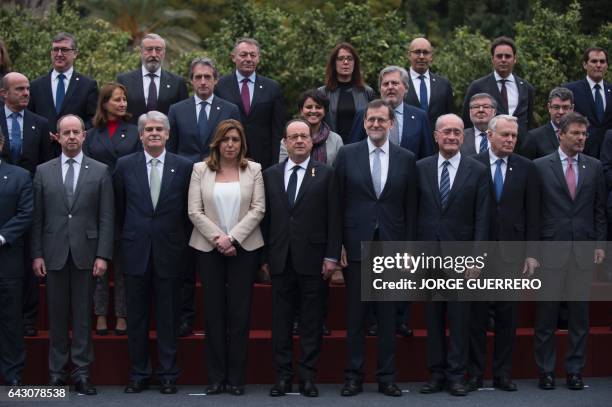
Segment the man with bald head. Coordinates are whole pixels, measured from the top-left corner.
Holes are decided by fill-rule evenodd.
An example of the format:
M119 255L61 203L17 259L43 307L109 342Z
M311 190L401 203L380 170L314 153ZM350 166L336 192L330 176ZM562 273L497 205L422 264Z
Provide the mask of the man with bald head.
M436 120L439 116L453 112L453 93L451 85L448 79L430 71L430 66L433 60L434 51L430 42L425 38L420 37L414 39L409 45L407 52L407 56L410 62L410 84L405 101L409 104L421 108L427 112L431 128L433 128Z

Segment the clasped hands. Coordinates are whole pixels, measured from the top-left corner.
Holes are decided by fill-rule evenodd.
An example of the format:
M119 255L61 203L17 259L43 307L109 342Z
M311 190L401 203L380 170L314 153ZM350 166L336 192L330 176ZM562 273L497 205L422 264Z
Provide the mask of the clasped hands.
M216 249L222 254L226 256L236 256L237 252L236 248L232 243L228 235L220 235L215 237L214 242Z

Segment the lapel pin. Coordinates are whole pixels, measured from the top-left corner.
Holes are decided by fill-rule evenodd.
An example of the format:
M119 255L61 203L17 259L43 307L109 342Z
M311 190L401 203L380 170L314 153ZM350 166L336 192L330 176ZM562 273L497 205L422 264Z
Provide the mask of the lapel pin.
M78 80L81 78L77 77L75 79L76 81L80 81Z
M90 167L87 165L85 165L85 169L88 169Z
M172 168L170 171L173 173L176 171Z
M512 171L514 169L511 167L509 167L509 170Z
M166 87L169 88L171 87L170 84L167 84Z
M522 81L520 81L520 84L523 85L525 83Z
M434 82L437 80L434 78L430 79Z
M215 108L218 110L220 110L220 107L218 106Z
M414 114L413 116L412 114L411 117L414 121L415 117Z
M311 177L315 177L316 172L315 169L316 168L311 168Z
M3 178L5 179L8 179L8 176L6 175L5 174Z
M121 138L125 138L125 134L121 134Z
M37 128L34 126L32 126L32 130L35 130Z
M583 163L582 168L585 169L586 169L586 167Z
M262 89L263 89L263 85L259 85L259 88Z

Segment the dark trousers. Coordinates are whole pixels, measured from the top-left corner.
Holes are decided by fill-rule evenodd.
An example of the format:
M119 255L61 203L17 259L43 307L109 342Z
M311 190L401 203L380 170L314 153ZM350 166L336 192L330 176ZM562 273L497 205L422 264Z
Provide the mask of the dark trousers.
M197 254L194 248L189 247L187 251L187 257L184 262L184 267L181 284L180 324L192 327L195 316L195 302L196 280L196 268L195 266Z
M322 341L322 303L326 282L319 273L306 275L296 273L290 261L291 256L287 255L288 260L283 274L272 274L272 301L273 311L272 336L274 360L278 378L290 380L293 376L292 362L293 358L293 345L292 330L295 308L299 302L300 339L300 359L298 363L300 381L315 380L316 366L320 353Z
M487 330L490 308L494 310L495 329L493 366L493 376L497 378L511 376L512 357L516 332L517 307L518 303L506 301L498 301L494 302L482 301L471 303L470 320L469 358L467 372L470 377L483 377L486 368L487 344Z
M24 263L25 273L23 277L22 288L22 299L23 305L22 309L23 317L23 327L36 327L38 315L39 299L39 279L32 270L32 262L29 251L30 243L30 234L29 232L25 234L24 253Z
M227 383L237 386L245 385L246 379L247 356L253 286L259 262L259 251L247 251L239 248L236 256L229 257L223 255L216 250L208 252L199 252L197 256L197 266L203 284L206 338L206 351L208 378L209 383Z
M92 269L78 269L69 254L65 266L60 270L49 270L47 274L47 292L49 319L49 370L52 378L66 379L66 373L65 369L70 357L74 366L71 376L77 379L89 377L89 366L93 362L94 356L91 334L94 280ZM71 344L69 338L70 318L72 312L72 339Z
M428 335L427 344L427 353L428 367L433 379L450 383L462 381L466 371L468 355L469 321L470 303L459 301L429 301L426 305L426 315ZM446 341L446 323L448 319L449 334L448 347Z
M178 342L178 330L180 299L180 290L181 278L176 276L168 277L162 277L153 265L152 259L150 256L148 268L144 275L125 275L127 306L128 330L128 344L131 361L130 379L137 381L147 379L151 376L152 370L149 354L149 330L150 312L152 297L155 311L158 351L158 366L155 374L161 379L176 380L179 374L179 369L176 362Z
M18 277L14 278L4 278L0 277L0 373L6 382L9 382L21 379L21 372L25 364L25 350L23 336L21 307L22 303L22 278Z
M348 267L343 270L347 293L347 340L348 360L345 377L352 380L363 381L363 370L365 345L364 322L366 318L368 305L374 309L378 328L378 363L376 373L377 381L381 383L395 382L395 361L396 302L361 302L361 263L350 261Z

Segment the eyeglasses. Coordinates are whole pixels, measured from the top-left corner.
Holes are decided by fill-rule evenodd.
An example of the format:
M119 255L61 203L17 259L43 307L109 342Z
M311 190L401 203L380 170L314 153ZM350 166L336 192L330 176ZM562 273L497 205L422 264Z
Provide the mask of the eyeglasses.
M336 59L337 62L352 62L354 61L354 57L352 56L337 56Z
M73 51L76 51L76 48L55 47L54 47L53 46L52 51L55 54L63 53L61 54L66 54Z
M550 108L555 111L562 111L560 110L567 111L572 111L573 109L573 105L550 105Z
M432 54L432 52L428 50L411 50L410 53L413 54L420 56L428 56Z
M607 60L605 59L590 59L588 62L592 64L596 64L598 63L603 64L607 64Z
M493 109L493 106L488 104L483 104L485 105L472 105L471 104L470 109L474 110L478 110L482 109L486 110Z
M375 117L369 117L371 118L367 118L366 121L369 124L374 124L377 122L383 124L384 124L390 121L391 120L383 118Z
M461 135L463 132L463 130L458 128L444 128L446 129L435 130L447 136L452 134L457 135Z

